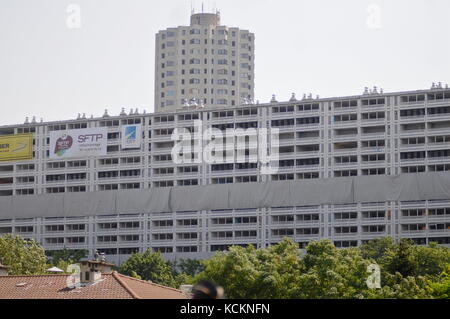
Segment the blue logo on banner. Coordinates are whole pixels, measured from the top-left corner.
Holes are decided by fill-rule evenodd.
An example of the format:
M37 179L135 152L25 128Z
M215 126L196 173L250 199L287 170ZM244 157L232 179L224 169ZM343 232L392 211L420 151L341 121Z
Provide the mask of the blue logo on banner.
M127 142L132 142L136 140L137 136L136 137L137 131L137 127L135 126L130 126L125 128L125 138Z

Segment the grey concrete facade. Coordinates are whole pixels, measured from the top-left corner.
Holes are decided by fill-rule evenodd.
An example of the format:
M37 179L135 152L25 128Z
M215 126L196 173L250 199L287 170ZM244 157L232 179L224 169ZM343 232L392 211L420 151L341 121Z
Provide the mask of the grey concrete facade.
M34 134L34 159L30 161L0 163L0 196L26 196L30 194L43 194L102 191L120 189L145 189L162 187L293 180L370 175L393 175L450 170L450 90L443 88L391 93L373 93L354 96L235 106L231 107L176 110L161 113L124 115L46 123L32 123L0 127L0 135L30 132ZM233 244L244 245L250 243L263 247L275 243L286 236L291 237L302 247L310 240L329 237L338 247L356 246L369 239L386 236L411 238L421 245L434 241L446 245L450 245L450 200L422 200L403 202L373 202L337 205L310 205L298 207L272 207L225 210L179 211L168 213L152 213L138 212L132 215L102 215L83 217L42 217L27 219L0 218L0 234L11 233L37 239L47 249L99 249L105 251L111 261L120 263L131 253L149 248L163 252L169 258L202 258ZM264 175L255 167L236 164L230 165L201 163L180 165L173 163L170 156L173 145L171 138L173 128L192 127L195 120L202 120L203 127L248 127L280 130L280 168L276 174ZM48 138L51 131L85 127L108 127L109 136L107 156L54 161L48 158ZM144 139L140 150L121 150L120 145L121 126L135 123L143 124Z
M246 30L220 25L220 14L198 13L191 15L191 25L165 29L156 34L155 65L155 112L163 112L183 108L184 105L193 104L194 100L198 106L214 107L235 106L242 104L243 100L254 99L254 69L255 35Z

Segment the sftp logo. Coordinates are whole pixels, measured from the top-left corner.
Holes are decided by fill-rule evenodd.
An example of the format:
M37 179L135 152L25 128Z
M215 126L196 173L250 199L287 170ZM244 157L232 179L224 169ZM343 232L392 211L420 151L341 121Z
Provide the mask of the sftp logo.
M88 134L84 135L79 135L78 138L78 143L95 142L97 142L103 138L103 134Z

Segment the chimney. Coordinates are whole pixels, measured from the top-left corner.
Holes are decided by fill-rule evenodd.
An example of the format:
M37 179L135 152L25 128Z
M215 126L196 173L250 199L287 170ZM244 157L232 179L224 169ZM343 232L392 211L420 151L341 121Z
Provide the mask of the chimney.
M80 284L92 284L97 282L101 279L102 273L111 273L113 264L106 263L105 261L89 260L85 261L80 261Z
M7 276L8 274L8 267L1 264L0 265L0 276Z

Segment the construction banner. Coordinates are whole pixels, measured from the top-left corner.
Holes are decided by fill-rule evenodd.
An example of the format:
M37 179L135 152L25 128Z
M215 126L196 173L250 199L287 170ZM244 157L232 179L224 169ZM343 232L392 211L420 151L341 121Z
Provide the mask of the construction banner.
M92 156L99 156L107 154L107 134L108 132L106 127L102 127L100 128L91 128L50 132L50 159L71 158L75 157L84 158Z
M8 161L29 160L33 159L33 138L32 134L18 134L16 135L12 135L0 136L0 162Z

